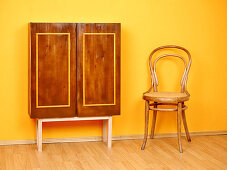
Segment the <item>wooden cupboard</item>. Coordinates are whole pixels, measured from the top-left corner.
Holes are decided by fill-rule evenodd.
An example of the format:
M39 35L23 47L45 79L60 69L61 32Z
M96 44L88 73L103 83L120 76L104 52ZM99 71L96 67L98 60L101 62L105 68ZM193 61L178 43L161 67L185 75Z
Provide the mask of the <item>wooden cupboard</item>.
M29 113L31 118L51 118L74 117L105 116L120 115L120 50L121 32L120 23L30 23L30 47L29 70Z

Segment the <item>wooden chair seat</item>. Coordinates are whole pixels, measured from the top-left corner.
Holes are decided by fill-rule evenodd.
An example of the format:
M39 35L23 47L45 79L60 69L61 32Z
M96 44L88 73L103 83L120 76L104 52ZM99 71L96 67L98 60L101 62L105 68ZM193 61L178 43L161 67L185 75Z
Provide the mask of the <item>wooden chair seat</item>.
M175 92L148 92L143 94L143 99L146 100L157 102L181 102L188 101L190 96L185 93Z

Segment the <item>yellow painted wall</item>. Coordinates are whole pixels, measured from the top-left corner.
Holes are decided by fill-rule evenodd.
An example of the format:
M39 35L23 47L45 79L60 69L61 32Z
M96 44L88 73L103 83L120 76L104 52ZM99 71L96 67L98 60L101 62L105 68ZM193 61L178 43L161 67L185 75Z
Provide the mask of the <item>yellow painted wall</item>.
M191 71L189 77L188 89L191 94L191 100L186 104L190 107L187 112L188 123L190 131L204 131L227 130L227 111L226 102L227 90L226 86L227 82L227 54L226 50L227 46L227 0L221 0L215 1L209 0L107 0L0 0L0 75L0 140L8 140L31 139L35 139L35 122L29 118L27 111L28 103L28 82L28 22L122 22L122 59L121 96L122 112L121 116L115 116L113 120L113 135L124 135L143 134L144 124L144 102L141 97L143 92L149 88L149 82L148 57L150 52L155 48L162 45L173 44L183 46L191 52L193 60ZM44 138L54 138L88 136L101 136L101 121L87 122L76 122L50 123L44 125ZM162 80L167 80L166 84L159 87L163 90L169 87L175 90L173 85L177 83L169 83L182 66L178 66L174 68L177 62L159 62L160 70L159 74ZM176 132L176 120L175 113L160 113L158 119L156 132L161 133ZM162 77L163 73L169 73L169 75Z

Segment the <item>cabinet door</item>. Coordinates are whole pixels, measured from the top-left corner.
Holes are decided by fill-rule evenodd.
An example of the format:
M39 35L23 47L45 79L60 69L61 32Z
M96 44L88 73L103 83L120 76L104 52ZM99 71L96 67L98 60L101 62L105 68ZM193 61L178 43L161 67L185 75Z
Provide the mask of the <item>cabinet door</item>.
M77 112L78 116L95 116L120 115L120 23L85 23L83 24L78 24L77 27Z
M76 24L68 23L30 23L30 50L29 73L29 113L32 118L44 118L71 117L76 116L76 108L75 110L76 102L75 96L76 92Z

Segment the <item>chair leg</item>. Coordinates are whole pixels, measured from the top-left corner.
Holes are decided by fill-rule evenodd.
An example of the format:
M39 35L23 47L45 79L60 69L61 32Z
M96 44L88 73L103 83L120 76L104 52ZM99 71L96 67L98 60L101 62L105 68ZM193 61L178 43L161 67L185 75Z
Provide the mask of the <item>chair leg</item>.
M177 133L178 137L178 141L179 149L180 153L183 153L181 139L181 122L182 108L182 103L178 103L178 107L177 118L177 129L178 129Z
M186 120L185 111L186 110L182 110L182 118L183 122L186 135L188 142L191 142L191 140L188 128ZM182 107L184 107L184 102L183 105Z
M141 150L145 150L144 149L146 145L148 133L148 129L149 119L149 101L145 101L145 128L144 139L143 144L141 148Z
M157 111L153 110L153 116L152 125L151 134L150 138L153 139L154 135L155 128L157 113ZM157 108L157 105L154 105L154 108Z

